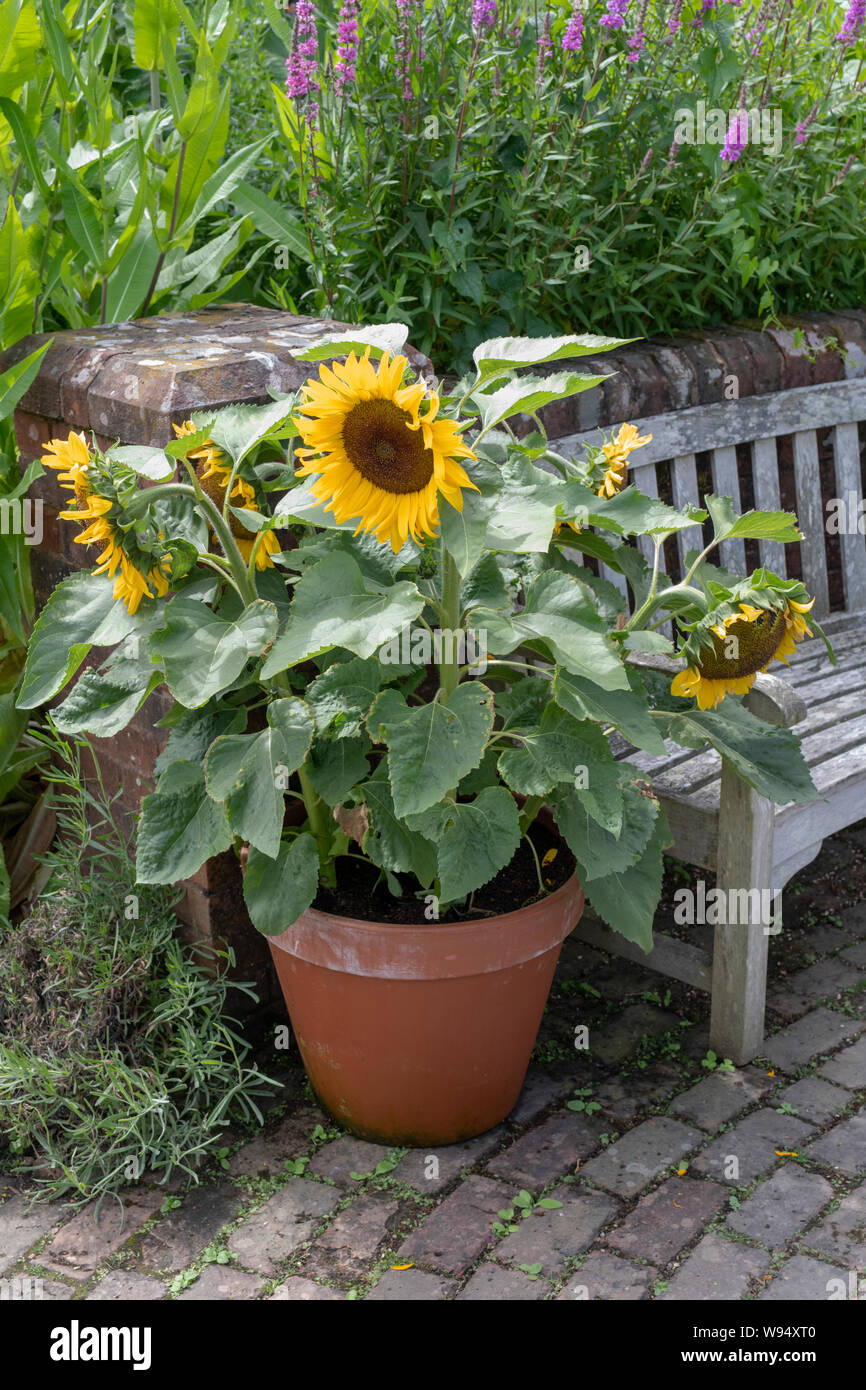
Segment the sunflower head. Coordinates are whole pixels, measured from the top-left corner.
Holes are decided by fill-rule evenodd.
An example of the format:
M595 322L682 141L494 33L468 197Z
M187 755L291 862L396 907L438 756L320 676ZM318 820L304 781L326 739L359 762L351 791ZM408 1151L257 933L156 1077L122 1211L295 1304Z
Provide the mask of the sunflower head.
M222 512L225 506L226 494L233 470L232 461L209 439L188 451L186 457L194 463L197 477L203 490ZM241 509L258 510L255 487L247 480L236 474L231 485L231 502ZM249 563L255 538L231 510L228 518L231 531L238 543L238 547L245 562ZM282 548L274 534L269 531L265 535L256 553L256 568L262 570L273 567L272 556L281 552ZM197 427L189 420L179 426L172 425L177 437L197 433Z
M652 441L653 435L640 436L635 426L627 423L622 425L616 437L602 446L601 453L606 465L603 479L597 491L598 496L604 498L612 497L626 486L629 455L636 449Z
M765 671L774 658L786 662L799 640L811 633L803 616L815 602L813 598L807 605L787 600L783 607L760 608L742 601L733 612L710 626L697 660L674 678L671 687L671 694L688 698L696 698L700 709L715 708L727 694L745 694L751 689L759 672Z
M306 382L295 420L305 446L296 452L301 463L298 475L319 475L309 490L341 522L358 519L356 532L375 533L380 544L388 541L396 554L410 535L415 541L434 534L438 521L438 500L440 495L461 511L464 488L476 488L457 459L476 457L462 440L457 421L438 417L439 397L420 382L404 384L408 359L384 352L377 373L367 352L362 359L350 352L345 364L321 365L318 379Z

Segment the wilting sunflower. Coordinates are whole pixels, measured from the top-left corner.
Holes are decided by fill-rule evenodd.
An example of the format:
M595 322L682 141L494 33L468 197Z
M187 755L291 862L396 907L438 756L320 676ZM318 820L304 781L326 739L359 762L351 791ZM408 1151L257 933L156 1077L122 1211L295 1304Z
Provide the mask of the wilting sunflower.
M438 496L443 495L457 510L462 510L464 488L476 488L457 459L476 457L462 439L457 421L437 418L440 398L419 382L401 385L409 362L405 356L392 357L385 352L377 373L367 353L362 359L350 352L345 365L320 366L319 380L308 380L295 420L307 448L296 451L302 462L298 476L321 474L309 490L341 523L359 517L356 532L375 533L380 545L388 541L396 554L411 535L414 540L433 535L438 522Z
M122 600L131 614L136 612L143 597L151 597L150 583L159 597L163 596L169 589L170 557L156 558L137 548L131 534L124 533L115 522L122 511L115 498L103 495L97 488L101 475L94 471L94 462L83 436L71 432L67 441L50 440L42 459L43 465L58 470L59 483L74 493L75 508L60 513L60 519L90 523L75 539L76 544L104 546L92 573L99 575L105 573L114 580L113 597Z
M209 438L202 444L190 450L187 457L194 462L197 476L204 490L222 511L224 505L226 490L232 471L232 463ZM256 556L256 568L261 571L274 566L271 556L281 553L282 548L273 531L267 531L261 541ZM255 490L251 483L236 475L231 491L231 498L236 499L239 509L258 511ZM234 514L230 513L229 524L243 558L248 565L256 537L248 531ZM196 427L191 420L180 425L172 424L177 437L195 433Z
M623 424L615 438L602 446L602 452L607 465L603 480L597 491L599 497L610 498L623 489L626 483L629 454L634 450L652 441L652 435L639 436L636 427L631 424Z
M712 649L703 648L698 663L678 673L672 682L671 693L676 696L696 699L700 709L715 708L728 693L745 694L751 689L759 672L765 671L774 658L786 662L800 640L811 633L802 615L812 607L814 598L807 606L788 600L785 609L760 609L742 602L738 611L728 616L711 628Z

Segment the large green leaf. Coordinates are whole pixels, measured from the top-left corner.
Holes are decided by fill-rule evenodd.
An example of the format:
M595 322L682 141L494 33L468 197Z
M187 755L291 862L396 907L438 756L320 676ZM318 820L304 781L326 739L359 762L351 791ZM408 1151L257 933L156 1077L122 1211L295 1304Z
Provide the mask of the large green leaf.
M264 665L263 674L266 678L335 646L347 648L360 657L369 658L385 642L420 614L425 600L414 584L405 581L394 584L383 593L367 588L359 565L347 554L334 553L311 567L296 584L291 618L287 630L278 638Z
M260 442L269 437L279 437L295 431L286 425L290 418L294 396L284 395L264 405L234 405L220 410L216 416L208 416L203 412L194 412L193 423L202 424L209 422L209 434L212 439L236 464L240 464L243 460Z
M175 699L188 708L198 708L236 680L251 657L259 656L274 638L277 630L277 614L273 604L258 600L251 604L233 621L226 620L198 601L179 594L165 608L165 627L152 638L151 647L164 663L167 683Z
M529 796L548 794L556 784L571 782L582 789L582 805L597 822L616 837L622 827L623 809L619 767L600 728L589 720L578 720L552 701L544 711L540 725L523 732L519 746L507 749L500 757L498 766L503 779L513 791Z
M410 708L396 691L384 691L374 705L367 723L371 730L376 729L389 748L388 765L396 816L401 817L424 810L438 802L469 772L480 764L493 718L492 694L481 682L467 682L458 686L447 699Z
M363 849L370 860L379 867L395 873L412 873L424 887L428 887L437 873L437 859L435 846L419 832L412 830L395 815L390 786L386 778L378 776L361 785L359 790L368 809L369 829L363 840Z
M494 497L487 502L489 519L484 544L487 549L515 553L547 552L556 522L556 510L563 497L563 484L524 458L518 457L507 460L501 470L501 479Z
M489 654L505 655L524 642L543 642L557 662L571 673L585 678L604 690L629 690L628 679L618 651L590 599L590 591L568 575L551 570L540 575L528 591L525 608L510 617L484 608L476 609L473 615L473 627L486 630Z
M207 859L225 850L231 845L232 835L225 809L208 797L203 766L186 762L174 762L160 776L155 792L144 798L137 842L136 875L139 883L171 884L193 875Z
M534 414L544 406L595 387L607 378L607 374L599 375L584 375L575 373L561 372L544 377L524 376L511 381L490 393L476 392L472 398L479 411L481 422L485 429L491 429L503 421L519 413Z
M633 485L609 499L601 499L593 508L590 518L592 524L611 527L615 532L626 536L641 535L667 534L696 525L705 519L706 513L699 508L689 505L681 511L670 507L659 499L645 496Z
M172 4L162 0L134 0L132 11L134 50L134 59L136 67L149 71L160 70L164 66L163 49L167 44L173 52L180 29L180 20Z
M265 935L279 935L295 922L300 915L313 903L318 888L319 862L316 843L311 835L303 832L289 844L281 843L277 858L272 858L250 848L243 888L245 901L252 921L256 928Z
M470 802L437 805L418 815L410 817L410 825L436 843L438 855L438 874L442 899L449 902L462 898L491 880L510 862L520 843L519 814L513 797L503 786L484 789Z
M53 339L49 339L31 354L17 362L0 375L0 421L11 414L18 403L38 374L44 356L53 343Z
M152 691L162 682L162 674L146 661L127 658L116 660L104 674L86 669L67 697L54 711L53 718L59 732L68 734L87 731L97 737L110 737L124 729Z
M627 764L618 765L623 803L623 821L619 836L615 836L601 826L586 805L584 793L572 785L562 785L556 788L551 798L551 803L559 830L580 865L582 882L616 872L622 872L637 862L652 834L661 807L656 798L648 794L635 780L641 776L639 770Z
M479 494L466 490L463 495L463 506L459 511L444 498L440 499L439 516L442 540L454 560L461 578L465 577L469 571L479 560L484 549L490 508L489 501Z
M289 249L293 255L307 263L311 260L311 254L302 223L289 215L286 209L257 187L242 180L232 191L231 200L239 210L249 216L257 230L270 240Z
M374 657L367 660L356 658L350 661L332 665L307 688L306 698L320 733L328 733L337 739L353 738L360 730L380 689L381 669L379 662Z
M397 322L325 334L309 347L297 350L293 354L298 360L310 362L324 361L344 356L353 351L362 356L369 347L371 357L377 359L386 351L392 354L398 352L405 345L409 331L407 325Z
M158 756L154 765L157 775L161 774L172 762L181 761L204 763L207 752L214 740L223 735L242 732L246 726L247 718L245 710L227 706L213 708L184 711L173 725L166 746Z
M668 737L685 747L701 747L708 741L732 764L740 775L760 794L779 804L791 802L806 803L816 799L818 795L797 738L790 729L770 725L759 719L735 699L728 696L716 710L701 710L694 708L668 714L658 719Z
M672 842L664 811L660 810L652 834L637 863L625 869L594 877L585 886L587 895L593 908L611 928L649 953L653 947L653 923L661 892L663 869L662 851Z
M207 753L205 769L207 790L212 799L224 804L233 831L269 857L277 857L285 812L285 794L289 777L303 762L312 741L313 723L306 705L296 697L273 701L267 708L267 729L257 733L221 735L212 743Z
M330 806L341 804L356 784L369 776L370 767L364 751L371 747L366 739L357 737L353 739L330 739L324 738L315 740L308 764L308 773L314 789Z
M630 690L608 690L601 697L597 685L558 667L554 677L552 694L557 703L577 719L589 719L614 725L634 745L658 756L665 755L665 745L657 724L650 713L649 704L638 674L626 666Z
M148 616L152 611L152 601L144 600L136 616L129 614L122 602L113 598L113 585L109 577L80 572L62 581L50 596L35 627L29 648L18 706L25 709L37 708L52 698L69 680L87 656L92 646L114 646L132 632L146 628ZM201 605L197 605L197 612L202 613Z
M560 337L511 337L486 340L476 346L473 356L479 376L499 375L504 370L539 365L546 362L569 359L605 352L635 340L631 339L622 340L594 335L571 335Z
M738 517L734 513L732 499L713 494L706 497L705 502L713 523L715 540L720 541L732 538L776 540L781 543L797 542L802 539L795 514L778 511L763 511L751 510Z

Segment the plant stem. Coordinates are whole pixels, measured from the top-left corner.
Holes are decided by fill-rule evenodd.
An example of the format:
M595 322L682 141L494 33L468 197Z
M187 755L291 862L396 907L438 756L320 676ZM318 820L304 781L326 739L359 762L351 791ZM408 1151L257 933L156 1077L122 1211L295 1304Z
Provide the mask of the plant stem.
M460 576L455 562L443 541L441 551L442 575L442 609L446 627L452 633L456 633L460 627ZM440 686L443 698L447 699L457 686L460 678L458 643L454 641L442 641L442 658L440 664Z
M534 796L528 797L525 802L519 818L519 829L521 836L526 835L527 831L534 821L539 811L545 803L545 799L543 795Z

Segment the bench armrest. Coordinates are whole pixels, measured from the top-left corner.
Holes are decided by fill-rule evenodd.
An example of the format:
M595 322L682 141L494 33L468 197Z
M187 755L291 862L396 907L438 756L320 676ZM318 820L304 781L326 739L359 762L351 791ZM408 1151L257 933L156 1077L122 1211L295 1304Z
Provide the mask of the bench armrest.
M768 723L789 728L805 719L807 711L803 700L790 684L774 675L759 672L752 689L746 697L745 703L751 712ZM630 657L630 664L661 672L673 676L683 669L681 663L661 654L634 653Z

